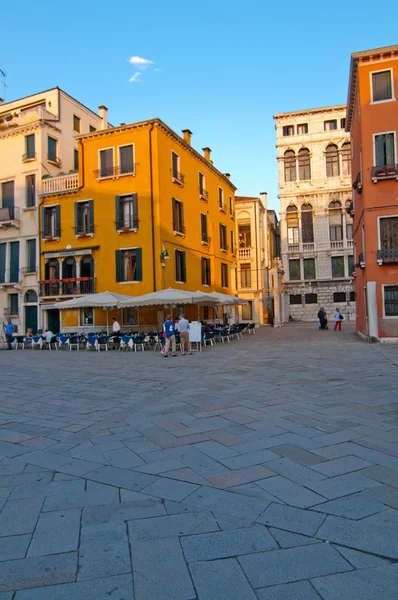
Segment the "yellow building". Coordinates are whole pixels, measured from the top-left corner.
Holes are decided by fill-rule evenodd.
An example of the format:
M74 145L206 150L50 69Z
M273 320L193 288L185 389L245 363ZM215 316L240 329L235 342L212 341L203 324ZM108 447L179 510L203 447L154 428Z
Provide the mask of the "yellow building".
M56 301L87 293L109 291L135 296L169 287L190 290L231 292L232 270L235 254L234 186L227 175L221 173L212 164L209 148L204 148L204 157L191 147L191 131L184 130L182 139L158 118L147 121L99 130L77 136L78 144L79 175L65 175L44 180L41 197L40 224L41 285L40 301L47 317L43 320L52 331L97 327L105 325L105 311L87 309L64 311L57 310ZM159 325L163 316L159 311L124 309L121 325L140 326ZM212 318L211 309L202 309L202 318ZM115 315L120 321L120 311L115 311Z

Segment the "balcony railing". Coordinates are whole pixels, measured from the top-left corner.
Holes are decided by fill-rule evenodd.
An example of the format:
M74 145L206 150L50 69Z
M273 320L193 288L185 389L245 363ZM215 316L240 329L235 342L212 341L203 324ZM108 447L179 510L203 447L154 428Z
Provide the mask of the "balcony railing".
M15 207L5 207L0 209L0 227L14 226L17 227L19 226L20 217L20 213L19 208Z
M173 169L172 172L172 177L173 181L177 183L182 186L184 185L185 176L181 173Z
M226 252L228 252L228 248L229 248L228 244L224 244L220 246L221 251Z
M204 189L200 189L199 192L200 198L206 201L208 201L208 191Z
M79 186L79 177L78 173L73 173L65 175L56 177L51 177L42 181L42 195L46 195L63 193L67 193L77 191Z
M342 241L331 241L330 244L330 248L333 249L342 249L344 246L344 242Z
M201 240L203 244L207 244L207 246L210 242L210 238L207 233L202 233L201 236Z
M104 178L116 178L122 175L136 175L136 163L132 163L119 166L105 167L95 170L94 169L94 174L97 180Z
M94 224L89 224L91 225L79 225L75 226L75 235L78 237L83 237L90 236L94 234Z
M47 160L52 163L59 167L61 167L62 163L61 159L59 157L55 156L55 157L51 155L47 155Z
M398 164L391 164L393 165L380 166L376 166L372 167L372 180L374 184L381 180L386 179L394 179L394 178L398 180Z
M361 172L358 172L358 173L355 180L353 181L352 186L355 191L359 194L362 192L362 176Z
M50 241L55 239L59 239L61 234L60 228L56 227L54 228L49 229L45 229L41 232L42 234L42 239L45 240Z
M300 245L298 244L289 244L288 247L288 253L291 254L298 253L300 249Z
M349 248L353 248L353 240L346 240L347 246Z
M174 221L173 226L173 230L174 234L183 235L185 235L186 229L186 227L181 223L175 223Z
M138 229L138 219L130 218L132 219L124 219L116 223L118 232L127 232Z
M37 273L37 266L29 266L27 267L23 267L21 270L22 274L26 275L29 274L33 274Z
M9 307L5 307L3 313L4 313L4 317L17 316L19 316L19 311L17 307L16 311Z
M219 202L219 209L221 212L226 213L226 207L225 203L221 202Z
M23 162L31 161L36 159L36 154L35 152L33 153L27 153L23 154L22 159Z
M398 263L398 248L394 249L382 249L377 251L377 261L379 264L388 263Z
M314 249L314 243L303 243L303 250L304 252L313 251Z
M46 280L40 281L40 296L44 297L55 296L69 296L89 294L95 292L95 279L88 277L82 277L80 278L57 279L51 280Z
M360 253L358 256L358 260L360 268L364 268L366 263L366 258L365 253Z
M234 221L235 217L235 211L231 210L230 211L230 215L231 219L233 219Z
M238 258L241 259L250 259L252 255L252 248L248 247L250 248L239 248L238 251Z

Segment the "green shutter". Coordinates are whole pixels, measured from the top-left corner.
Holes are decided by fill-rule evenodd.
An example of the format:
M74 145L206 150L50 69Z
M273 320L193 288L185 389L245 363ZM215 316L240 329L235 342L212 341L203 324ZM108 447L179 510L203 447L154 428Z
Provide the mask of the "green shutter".
M385 166L385 146L384 142L385 140L384 135L376 135L375 138L375 143L376 165L374 166Z
M116 282L121 282L122 280L122 254L121 250L116 250Z
M42 207L41 216L41 221L42 219L41 226L41 230L42 238L44 238L46 234L45 227L45 207Z
M80 203L76 202L74 204L74 221L75 235L78 235L79 231L79 204Z
M60 237L61 236L61 232L60 213L60 205L56 205L55 207L56 217L56 233L55 231L56 237Z
M116 195L115 200L115 205L116 225L116 230L120 229L122 225L121 212L121 197Z
M30 272L35 272L36 268L36 239L31 239L33 240L28 240L28 267Z
M0 283L4 283L5 282L5 278L6 258L6 245L7 244L4 243L0 244Z
M89 233L94 233L94 204L93 200L89 200L88 202L89 210Z
M141 248L137 248L135 252L136 252L136 275L135 280L140 281L142 281L142 250Z
M394 133L390 133L386 135L386 164L387 166L391 166L395 165L395 158L394 137Z
M177 205L176 200L174 197L172 200L172 208L173 226L173 230L176 231L177 229Z
M182 282L186 282L186 254L185 252L181 252L180 257L181 255L181 280Z
M10 245L10 282L19 282L19 241L16 242L11 242Z
M202 278L202 284L204 284L206 283L205 272L205 260L202 256L201 260L201 264Z
M137 194L133 194L132 198L133 206L133 228L138 228L139 217L138 216L138 196Z

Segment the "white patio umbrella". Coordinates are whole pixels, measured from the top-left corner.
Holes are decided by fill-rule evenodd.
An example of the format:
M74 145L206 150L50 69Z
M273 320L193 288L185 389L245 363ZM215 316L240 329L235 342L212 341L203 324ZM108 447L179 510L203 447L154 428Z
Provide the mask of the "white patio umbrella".
M244 305L248 304L248 301L244 299L235 296L217 292L212 292L208 294L217 304L222 305Z
M121 302L119 306L127 307L150 306L159 305L163 306L177 304L192 304L196 305L205 304L217 304L217 300L209 294L207 294L200 292L192 292L171 288L166 289L134 297Z

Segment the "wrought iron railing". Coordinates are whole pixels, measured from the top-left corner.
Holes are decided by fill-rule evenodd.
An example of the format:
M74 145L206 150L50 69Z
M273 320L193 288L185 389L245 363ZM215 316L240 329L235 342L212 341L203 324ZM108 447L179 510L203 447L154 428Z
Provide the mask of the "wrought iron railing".
M0 222L3 224L7 223L7 222L11 224L20 221L20 212L18 207L2 207L4 208L0 208Z
M203 188L199 190L199 194L202 199L206 201L208 200L208 191Z
M220 211L225 213L226 211L226 207L225 203L221 202L219 202L219 209Z
M178 184L183 185L184 183L185 178L184 174L183 174L176 170L172 169L172 177L173 181L177 182Z
M103 167L94 171L94 176L95 174L96 179L117 177L121 175L135 175L136 171L136 163L124 164L126 165L107 167Z
M372 181L375 183L380 180L387 179L398 178L398 164L392 164L390 165L381 165L372 167Z
M54 227L56 228L45 228L42 232L42 239L46 240L50 240L55 239L60 237L61 232L59 227Z
M377 251L377 261L380 263L397 263L398 261L398 248L394 249L389 248L391 249L382 249Z
M89 294L95 292L95 279L88 277L82 277L80 278L57 279L51 280L46 280L40 281L40 296L44 297L53 296L69 296Z
M210 238L207 233L203 233L202 231L201 238L202 243L207 244L211 243L210 242Z
M62 163L60 158L55 156L56 157L49 155L48 154L47 159L48 161L55 164L59 167L61 167Z
M355 180L353 181L352 186L355 191L360 194L362 191L362 176L361 172L358 172L358 173Z
M37 273L37 269L38 270L36 265L34 265L25 267L21 268L22 274L32 274Z
M185 234L186 230L186 228L182 223L174 222L173 225L173 229L174 233Z
M365 253L360 253L358 256L358 261L361 268L363 268L365 265L366 261L366 257Z
M27 153L23 154L22 160L23 162L36 159L36 153L34 152L32 153Z
M123 219L119 221L116 222L117 230L119 231L123 231L125 232L138 229L138 219L130 218L132 219Z

